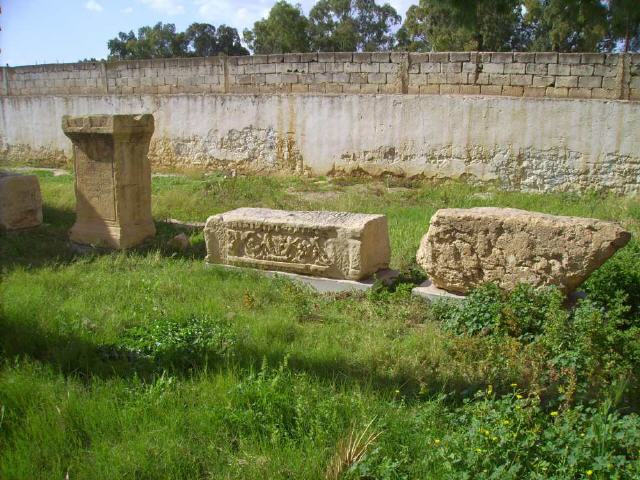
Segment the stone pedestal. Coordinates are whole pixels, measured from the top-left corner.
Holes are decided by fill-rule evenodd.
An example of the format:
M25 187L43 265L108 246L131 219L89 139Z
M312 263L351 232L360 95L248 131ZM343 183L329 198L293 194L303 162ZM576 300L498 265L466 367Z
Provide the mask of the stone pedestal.
M155 235L155 228L151 213L151 169L147 155L151 136L154 129L153 115L141 115L94 115L78 117L64 116L62 120L63 132L73 141L76 200L76 222L70 232L70 239L76 243L119 249L132 247Z
M15 230L39 226L42 222L42 201L38 178L34 175L22 175L5 172L0 172L0 230Z

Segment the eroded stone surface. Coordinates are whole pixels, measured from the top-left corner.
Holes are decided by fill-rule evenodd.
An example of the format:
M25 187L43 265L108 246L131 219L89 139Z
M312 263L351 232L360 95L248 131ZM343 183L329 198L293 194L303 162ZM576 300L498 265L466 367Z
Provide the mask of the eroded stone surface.
M630 234L617 223L586 218L557 216L515 209L483 207L467 209L439 209L431 220L428 232L423 238L416 259L436 286L450 291L464 293L484 283L493 282L506 289L511 289L521 281L535 286L556 285L566 293L571 292L630 239Z
M357 280L366 278L381 269L387 268L390 260L390 246L386 216L340 212L285 211L257 208L241 208L208 218L205 228L205 238L207 246L207 262L298 273L330 278Z
M39 226L42 222L42 201L38 178L34 175L22 175L5 172L0 172L0 230L14 230Z
M70 239L78 243L113 248L126 248L135 246L156 233L151 214L151 175L150 164L147 156L150 139L154 129L154 121L152 115L93 115L80 117L64 116L62 122L63 131L73 142L75 172L76 206L76 222L70 231Z

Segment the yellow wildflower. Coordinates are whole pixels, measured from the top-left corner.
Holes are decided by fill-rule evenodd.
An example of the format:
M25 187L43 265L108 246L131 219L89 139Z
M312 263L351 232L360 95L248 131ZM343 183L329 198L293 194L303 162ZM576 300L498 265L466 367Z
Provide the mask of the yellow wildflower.
M434 443L435 445L439 445L441 442L441 440L437 438L435 440L434 438Z
M550 416L555 417L557 417L559 413L557 412L559 411L552 411L550 414Z
M519 394L517 394L516 397L518 400L523 398L523 396Z
M592 470L587 470L586 473L587 476L592 476L593 472Z
M516 388L518 386L517 383L512 383L511 386L512 388Z

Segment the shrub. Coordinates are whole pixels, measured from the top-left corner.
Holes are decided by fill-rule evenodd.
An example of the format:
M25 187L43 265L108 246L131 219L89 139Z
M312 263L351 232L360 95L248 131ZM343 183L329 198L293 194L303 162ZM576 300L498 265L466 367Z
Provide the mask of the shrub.
M182 322L162 317L149 324L137 326L124 332L119 344L138 356L150 360L158 369L175 368L179 369L192 368L203 364L208 361L228 355L235 342L235 338L228 323L222 322L209 317L192 316Z

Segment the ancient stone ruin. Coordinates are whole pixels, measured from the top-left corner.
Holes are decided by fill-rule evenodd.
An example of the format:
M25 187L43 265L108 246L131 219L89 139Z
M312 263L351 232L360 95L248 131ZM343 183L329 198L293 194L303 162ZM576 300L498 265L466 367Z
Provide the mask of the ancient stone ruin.
M22 175L6 172L0 172L0 230L15 230L39 226L42 222L42 201L39 183L36 175Z
M151 170L147 155L151 136L154 130L154 116L148 115L95 115L75 117L63 116L62 130L73 141L76 200L76 222L70 232L71 240L78 243L111 248L128 248L136 245L155 234L155 227L151 214Z
M508 208L488 208L441 209L432 217L427 234L423 237L417 255L417 262L427 273L435 286L453 292L466 293L484 283L494 282L504 289L511 289L520 281L536 286L556 285L565 293L573 291L595 270L629 241L631 235L616 223L594 219L551 215Z
M387 222L385 215L378 215L337 212L284 211L259 208L242 208L209 217L204 230L207 249L207 262L288 272L338 279L361 280L369 277L378 271L387 268L390 260L390 246Z

